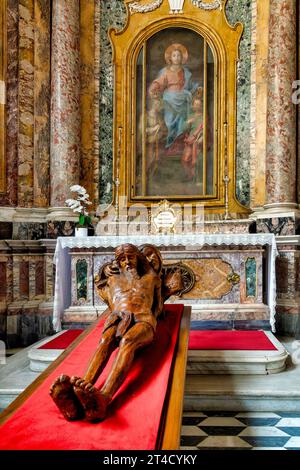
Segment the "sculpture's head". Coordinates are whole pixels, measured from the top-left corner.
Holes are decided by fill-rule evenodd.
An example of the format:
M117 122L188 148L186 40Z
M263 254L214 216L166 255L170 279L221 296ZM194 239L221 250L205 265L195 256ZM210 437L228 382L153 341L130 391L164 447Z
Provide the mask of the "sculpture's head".
M141 252L147 259L154 271L159 274L161 271L163 262L160 251L154 246L150 244L145 244L139 248Z
M121 271L125 271L140 270L146 271L147 260L137 247L131 244L124 244L117 247L115 251L115 258L119 266Z

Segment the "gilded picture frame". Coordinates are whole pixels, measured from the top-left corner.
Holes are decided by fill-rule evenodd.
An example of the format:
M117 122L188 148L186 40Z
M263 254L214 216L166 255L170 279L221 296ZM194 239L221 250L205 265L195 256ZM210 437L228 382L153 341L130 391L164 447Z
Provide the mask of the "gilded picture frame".
M148 207L164 199L181 203L188 202L195 206L200 202L205 208L205 213L228 214L235 213L248 215L249 210L238 201L236 195L236 161L237 67L239 56L239 45L243 29L242 24L230 25L227 20L225 10L226 0L222 9L208 10L200 9L191 2L185 2L183 13L171 14L168 0L163 0L155 10L146 12L131 12L129 6L131 2L125 0L127 11L127 21L122 31L111 29L109 33L113 51L114 73L114 124L113 147L113 177L114 183L113 204L121 197L125 198L128 206L141 202ZM203 123L208 119L204 114L210 112L210 134L202 135L201 146L206 147L209 139L213 143L210 164L213 169L210 187L203 188L203 180L201 190L186 192L175 190L180 186L173 181L172 191L164 190L169 177L164 174L158 187L164 191L149 188L149 176L152 160L147 157L147 151L156 144L146 139L151 125L147 120L151 108L149 99L153 83L167 66L167 50L175 44L180 44L182 65L188 68L191 73L193 83L198 83L202 93L209 82L213 95L213 107L203 92L202 103ZM201 42L210 58L209 63L214 65L199 77L201 65L200 56L204 62L204 53L194 53ZM183 174L182 152L177 154L177 167ZM198 147L198 163L203 175L206 170L203 163L204 159L200 160ZM160 143L167 140L168 130L164 129ZM161 89L157 96L166 103ZM158 153L158 163L162 162L164 154ZM183 185L190 186L190 181L182 181ZM165 120L163 111L160 116L161 121ZM185 48L189 57L185 61ZM206 110L204 103L206 98Z

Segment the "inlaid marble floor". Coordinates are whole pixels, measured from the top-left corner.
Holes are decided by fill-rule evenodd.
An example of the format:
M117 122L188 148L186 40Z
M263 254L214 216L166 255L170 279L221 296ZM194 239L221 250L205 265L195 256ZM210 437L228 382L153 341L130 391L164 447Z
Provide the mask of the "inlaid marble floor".
M181 435L181 450L218 450L300 450L300 413L290 412L237 412L231 411L220 412L215 411L205 412L185 412L183 416Z

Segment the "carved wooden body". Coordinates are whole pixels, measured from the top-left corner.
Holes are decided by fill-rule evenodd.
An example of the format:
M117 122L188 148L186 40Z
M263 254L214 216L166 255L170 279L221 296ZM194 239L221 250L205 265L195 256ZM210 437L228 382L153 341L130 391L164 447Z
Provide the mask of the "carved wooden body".
M139 249L133 245L125 244L116 248L114 261L103 266L95 280L97 290L100 296L107 304L110 310L104 326L99 344L88 366L84 378L77 377L59 376L50 389L50 395L66 419L71 420L79 419L83 417L90 421L98 421L105 418L107 407L118 389L124 381L131 367L136 351L150 344L153 340L155 335L157 320L163 312L163 303L165 298L185 290L181 271L173 267L169 273L162 274L162 258L157 248L151 245L145 245ZM107 363L111 354L118 346L119 348L110 372L100 391L94 385Z

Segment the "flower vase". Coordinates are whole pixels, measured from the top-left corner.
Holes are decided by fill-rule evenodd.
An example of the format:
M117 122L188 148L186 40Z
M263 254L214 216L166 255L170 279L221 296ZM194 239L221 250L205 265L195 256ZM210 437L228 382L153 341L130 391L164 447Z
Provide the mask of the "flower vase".
M88 235L88 227L78 226L76 226L75 229L75 237L87 237Z

